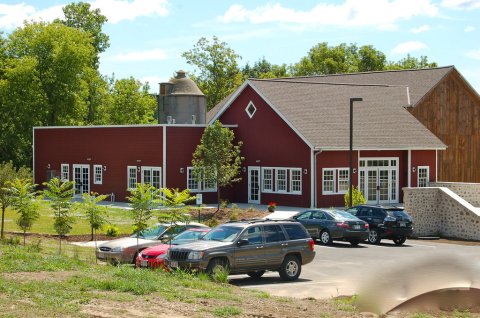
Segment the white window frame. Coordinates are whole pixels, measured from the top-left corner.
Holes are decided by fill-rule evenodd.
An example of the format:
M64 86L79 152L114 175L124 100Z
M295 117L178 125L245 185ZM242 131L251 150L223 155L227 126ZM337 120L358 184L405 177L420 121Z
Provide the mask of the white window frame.
M199 181L195 180L193 173L194 169L194 167L187 167L187 189L188 189L192 192L216 192L217 188L216 184L212 187L207 187L208 183L203 180ZM191 183L193 186L193 182L197 184L197 188L190 188Z
M61 164L61 178L60 178L62 182L69 181L69 164ZM63 169L66 168L65 170Z
M103 166L101 165L95 165L93 166L94 174L93 178L94 184L102 184L103 182Z
M274 192L273 185L273 173L274 169L269 167L265 167L261 169L262 171L262 175L261 173L262 179L262 192L267 193L272 193ZM268 172L270 173L270 177L268 178L265 177L265 173ZM266 181L269 181L270 185L270 186L268 189L266 186Z
M128 190L132 190L132 189L136 188L136 186L138 182L137 166L127 166L127 188ZM133 187L131 181L133 180L130 175L130 172L134 170L135 172L135 183Z
M336 181L336 193L343 194L347 193L348 192L349 184L349 172L350 174L349 168L340 168L336 169L337 180ZM340 178L340 172L346 172L346 178L347 186L345 190L340 189L340 181L345 181L345 180Z
M254 116L257 110L256 106L254 105L252 101L250 101L245 109L246 112L250 119ZM251 115L250 112L248 110L250 107L251 106L253 106L254 110Z
M291 168L293 169L289 169L290 189L290 193L295 194L301 194L302 192L302 169L298 168ZM293 176L293 172L297 172L299 177L299 180L294 180ZM294 189L294 186L298 186L299 188L300 189L296 191L292 189ZM296 185L294 184L297 183Z
M153 187L153 175L154 171L158 172L159 174L159 187L154 187L157 189L161 189L162 187L162 167L154 166L142 166L141 169L141 183L144 184L145 184L145 182L144 177L145 177L144 173L145 171L149 171L150 173L150 177L151 179L149 185L152 185Z
M288 169L284 168L279 168L275 169L275 189L277 193L287 193L288 191L287 184L288 186ZM284 185L285 189L283 190L279 190L280 187L279 186L280 181L284 181ZM279 172L282 171L284 172L284 179L280 179L279 176Z
M336 194L336 169L334 168L322 168L322 194ZM326 180L325 179L325 172L327 171L332 172L332 176L333 178L332 180L328 180L328 182L333 182L333 188L330 192L330 190L326 191L325 188L325 184Z
M430 167L428 166L418 166L417 171L417 187L428 187L429 185L429 173ZM421 170L426 170L426 176L425 185L423 186L420 185L420 176Z

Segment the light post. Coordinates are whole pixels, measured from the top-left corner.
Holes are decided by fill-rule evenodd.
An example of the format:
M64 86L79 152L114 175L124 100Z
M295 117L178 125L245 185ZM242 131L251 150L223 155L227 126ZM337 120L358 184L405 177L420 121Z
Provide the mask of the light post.
M350 136L349 137L350 140L349 145L349 195L349 207L352 207L352 198L353 192L352 194L353 181L352 176L353 178L353 104L354 102L363 101L363 98L357 97L352 97L354 98L350 98L350 105L349 118L350 116L349 132Z

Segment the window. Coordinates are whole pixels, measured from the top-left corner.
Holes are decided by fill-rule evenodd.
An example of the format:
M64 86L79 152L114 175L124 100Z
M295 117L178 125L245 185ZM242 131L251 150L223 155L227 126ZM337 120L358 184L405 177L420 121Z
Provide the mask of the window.
M103 170L102 165L94 165L94 184L102 184L102 172Z
M284 241L286 240L285 235L279 225L268 225L264 227L264 231L266 243L277 242Z
M272 192L273 190L273 169L269 168L262 168L262 172L263 174L262 178L263 184L263 192Z
M276 192L287 192L287 170L285 169L276 169Z
M161 176L162 168L160 167L142 166L141 171L141 180L142 184L147 184L159 189L161 188Z
M69 180L69 164L61 164L61 181L64 182Z
M137 182L137 167L135 166L128 166L127 169L127 179L128 189L132 189L136 188Z
M250 101L245 110L247 113L250 119L251 118L252 118L256 111L257 110L255 106L252 101Z
M302 173L301 169L291 169L290 172L290 192L293 193L301 193L302 187Z
M323 171L323 194L343 194L347 192L349 187L349 168L325 168L321 171Z
M310 237L310 236L306 231L303 226L302 226L295 224L285 224L284 227L290 239L291 240L304 239Z
M418 169L418 187L427 187L429 183L429 166L419 166Z
M194 167L187 167L187 187L190 191L195 192L213 192L217 191L215 180L209 181L207 181L201 180L200 183L194 174Z
M260 227L258 226L257 226L249 228L242 236L242 239L247 239L250 245L251 244L262 244L263 239L262 238L262 232Z

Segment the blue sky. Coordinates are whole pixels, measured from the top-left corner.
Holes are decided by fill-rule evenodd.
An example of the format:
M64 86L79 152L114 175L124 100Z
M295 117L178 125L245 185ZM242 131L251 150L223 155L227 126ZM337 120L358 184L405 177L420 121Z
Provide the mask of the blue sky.
M94 0L89 2L109 19L103 31L110 36L110 47L101 57L100 71L105 75L115 73L116 78L134 77L143 81L149 81L153 90L157 90L157 83L168 80L176 70L183 69L189 72L195 71L181 56L182 52L191 49L201 36L211 39L215 34L243 58L239 64L253 63L263 57L275 64L294 63L307 54L308 50L319 42L328 42L330 46L342 43L373 46L386 54L388 60L397 61L409 53L416 57L427 55L430 61L436 61L440 66L455 65L471 85L480 93L480 0L359 0L317 1L311 0L293 1L187 0ZM60 8L71 1L46 0L36 1L32 0L0 2L0 30L7 34L22 24L25 19L50 21L63 15Z

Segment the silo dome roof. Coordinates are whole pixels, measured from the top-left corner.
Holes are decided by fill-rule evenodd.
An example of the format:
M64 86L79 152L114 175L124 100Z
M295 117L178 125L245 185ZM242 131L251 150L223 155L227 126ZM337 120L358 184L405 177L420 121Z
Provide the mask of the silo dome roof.
M178 70L176 75L174 79L170 80L170 81L173 85L172 92L171 90L171 95L196 95L205 96L202 92L195 83L195 82L186 76L186 72L182 70Z

